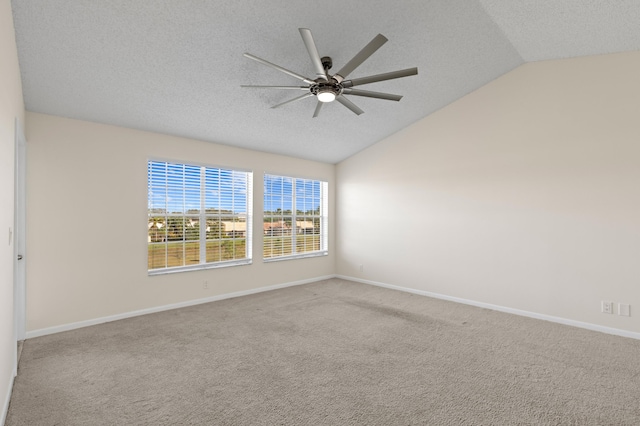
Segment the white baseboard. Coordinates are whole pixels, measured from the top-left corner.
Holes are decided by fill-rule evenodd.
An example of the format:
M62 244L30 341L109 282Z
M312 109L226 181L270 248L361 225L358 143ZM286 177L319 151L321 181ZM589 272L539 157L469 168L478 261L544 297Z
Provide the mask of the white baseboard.
M420 290L388 284L379 282L341 275L335 275L338 278L391 289L434 298L493 310L557 323L619 336L640 340L640 333L625 330L602 326L595 324L582 322L569 319L542 314L481 302Z
M3 403L2 412L0 412L0 425L4 425L5 423L8 412L10 402L13 388L14 380L15 379L13 374L12 373L7 387L7 391L5 399Z
M72 323L29 331L25 334L27 339L71 330L104 323L128 318L153 313L206 303L258 293L320 281L333 278L335 274L297 281L252 289L219 295L172 304L149 308L103 317ZM4 424L0 422L0 425Z
M588 323L507 307L420 290L342 275L329 275L303 280L230 293L199 299L123 313L89 320L30 331L26 332L26 338L32 338L104 323L137 316L190 306L222 300L237 297L325 280L333 278L338 278L366 284L459 303L493 310L562 324L618 336L640 340L640 333Z

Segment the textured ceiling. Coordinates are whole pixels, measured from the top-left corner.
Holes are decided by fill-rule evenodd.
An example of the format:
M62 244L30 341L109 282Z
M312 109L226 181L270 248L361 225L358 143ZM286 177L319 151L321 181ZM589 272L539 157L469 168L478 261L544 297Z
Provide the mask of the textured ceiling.
M634 50L640 50L640 0L408 0L397 2L387 0L349 1L326 0L320 3L307 1L103 0L12 0L26 109L33 111L151 131L331 163L338 162L439 109L527 61ZM300 81L242 56L245 51L312 78L314 71L297 28L311 28L321 56L332 56L335 72L380 32L390 40L348 77L355 78L418 66L419 75L358 87L363 89L405 95L400 102L352 96L351 100L366 112L357 116L337 102L326 104L318 118L312 118L316 100L311 98L275 109L269 107L299 95L300 92L239 88L243 84L299 85Z
M640 49L640 0L480 0L489 15L500 27L525 61L534 61L619 52Z

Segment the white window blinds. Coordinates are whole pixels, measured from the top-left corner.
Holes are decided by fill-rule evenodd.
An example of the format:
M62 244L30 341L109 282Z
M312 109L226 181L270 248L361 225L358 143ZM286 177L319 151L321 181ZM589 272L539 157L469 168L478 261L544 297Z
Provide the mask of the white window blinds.
M252 246L251 242L252 172L160 161L148 161L148 269L150 273L171 272L251 263Z
M263 237L264 245L263 256L265 260L275 260L300 257L326 255L328 247L328 183L323 181L264 174L264 210Z

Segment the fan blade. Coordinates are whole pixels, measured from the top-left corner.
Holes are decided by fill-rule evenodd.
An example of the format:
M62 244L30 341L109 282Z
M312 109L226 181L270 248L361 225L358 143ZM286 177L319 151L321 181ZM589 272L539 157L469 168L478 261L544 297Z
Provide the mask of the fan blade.
M301 90L309 90L309 86L278 86L258 85L242 85L239 87L248 88L259 88L278 89L282 89Z
M399 78L410 76L419 74L417 67L408 69L369 76L350 80L346 80L342 82L343 87L348 88L359 85L362 85L382 81Z
M314 95L311 93L307 93L305 94L295 98L273 106L270 108L274 109L290 103L304 99Z
M310 30L306 28L299 28L299 31L303 39L305 45L308 52L316 74L316 77L321 79L327 81L328 79L319 54L316 47L312 34Z
M324 103L320 101L318 101L313 115L313 118L316 118L319 114L322 107Z
M244 53L244 56L248 58L256 61L264 65L271 67L275 69L291 76L299 79L309 84L314 84L314 81L306 77L284 68L265 60L255 56L248 53Z
M347 88L342 90L344 94L346 94L367 97L387 100L398 101L403 97L399 95L370 91L355 89Z
M337 99L336 100L349 109L357 115L360 115L365 112L362 110L350 101L345 97L341 95L335 98Z
M373 39L354 57L338 71L334 77L338 77L339 82L343 80L348 75L364 62L366 60L385 43L389 40L383 35L379 34Z

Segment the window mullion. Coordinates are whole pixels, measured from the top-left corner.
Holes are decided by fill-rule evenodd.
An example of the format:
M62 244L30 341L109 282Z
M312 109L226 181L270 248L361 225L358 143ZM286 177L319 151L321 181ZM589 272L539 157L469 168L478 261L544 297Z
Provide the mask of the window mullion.
M165 265L169 265L169 246L168 225L168 217L169 208L168 204L169 194L169 188L168 184L165 187L165 228ZM168 162L165 166L165 178L168 183L169 174L168 171Z
M297 254L297 225L296 216L297 212L296 197L296 187L297 179L292 179L292 225L291 223L292 229L292 254Z
M182 260L183 266L186 266L187 256L187 240L186 235L187 231L186 226L187 221L186 206L186 182L187 178L186 173L186 165L182 165L182 221L182 246L183 256Z
M199 242L200 246L199 255L199 263L202 264L206 263L206 225L207 227L206 217L206 168L201 166L200 173L200 203L199 226Z

